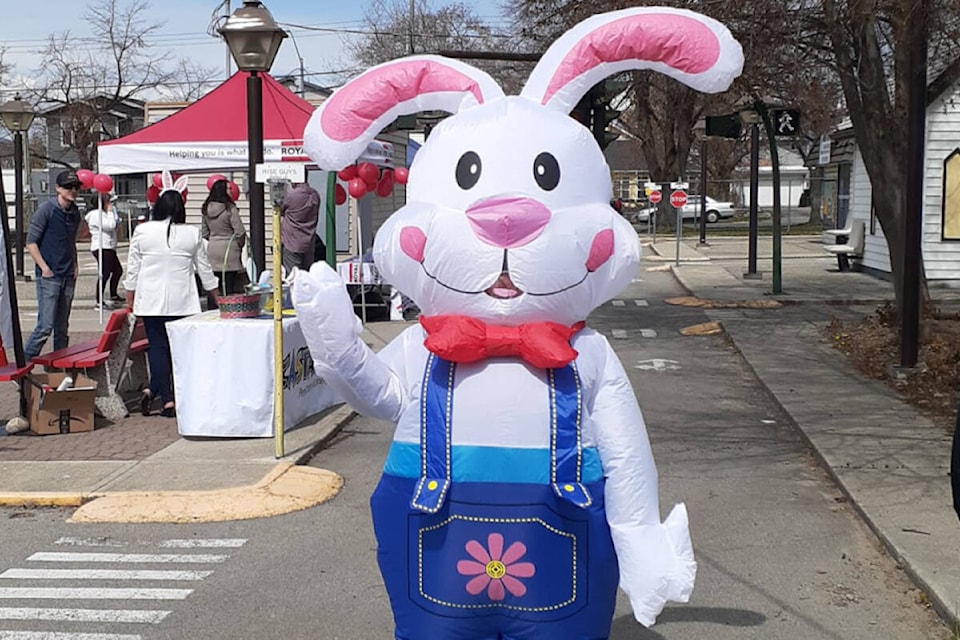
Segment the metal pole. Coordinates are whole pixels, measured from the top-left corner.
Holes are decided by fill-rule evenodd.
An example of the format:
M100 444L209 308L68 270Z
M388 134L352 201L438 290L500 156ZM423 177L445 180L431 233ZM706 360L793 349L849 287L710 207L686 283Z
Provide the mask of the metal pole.
M699 240L699 245L706 245L706 207L707 165L707 138L705 134L701 141L700 150L701 161L700 184L701 202L699 226L700 235Z
M744 277L753 278L758 278L757 263L758 221L759 173L759 131L758 124L754 123L751 127L751 163L750 186L749 227L748 252L748 270Z
M262 78L254 71L249 74L247 81L248 153L248 189L250 213L250 224L252 256L259 275L265 268L265 234L264 185L255 181L257 164L263 163Z
M272 280L273 288L274 351L274 433L275 457L279 459L285 455L284 429L283 365L283 284L281 276L282 264L281 235L278 231L280 227L280 205L276 202L273 207L273 251L272 260L273 276Z
M229 47L224 37L224 43L226 51L225 56L225 79L229 79L232 72L232 55ZM231 0L225 0L223 4L225 11L223 15L225 19L229 19L231 12Z
M914 368L917 364L919 347L920 313L921 258L923 203L924 161L927 79L927 32L928 0L919 0L916 4L917 9L912 20L911 49L909 53L909 71L910 85L907 110L907 171L906 182L902 273L901 346L901 368Z
M24 273L24 252L22 226L24 218L24 202L23 135L22 131L15 131L14 136L15 194L15 227L16 267L16 276L22 277Z
M327 174L327 193L325 211L325 241L326 254L325 258L327 263L332 269L336 270L336 204L335 200L336 172L330 170Z
M13 268L13 255L5 194L3 188L2 180L0 180L0 210L0 223L2 230L5 253L6 282L4 284L8 289L9 295L12 326L13 344L16 366L20 368L26 365L20 322L17 296L16 279ZM23 406L22 386L21 388L21 406Z
M410 0L409 5L409 54L412 55L415 53L414 38L415 4L415 0Z
M679 267L680 263L680 251L682 231L682 207L675 207L676 217L676 266Z
M772 274L773 280L773 294L782 294L782 243L780 181L780 168L777 143L767 107L762 101L755 106L762 117L770 148L773 182L772 250L773 256Z

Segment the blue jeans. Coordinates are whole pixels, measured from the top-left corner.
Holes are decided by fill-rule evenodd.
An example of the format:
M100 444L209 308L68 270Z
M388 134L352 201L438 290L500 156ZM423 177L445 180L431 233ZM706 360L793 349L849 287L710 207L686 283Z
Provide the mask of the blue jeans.
M166 316L143 316L143 320L145 332L148 339L148 349L147 353L150 372L150 381L149 388L154 398L159 397L163 404L174 401L171 382L172 370L172 361L166 326L168 322L180 319L181 316L170 317Z
M69 345L68 327L75 287L75 279L69 276L65 277L54 276L50 278L41 277L37 279L37 291L38 313L37 324L24 349L24 354L27 361L39 355L51 333L53 333L53 350L65 348Z

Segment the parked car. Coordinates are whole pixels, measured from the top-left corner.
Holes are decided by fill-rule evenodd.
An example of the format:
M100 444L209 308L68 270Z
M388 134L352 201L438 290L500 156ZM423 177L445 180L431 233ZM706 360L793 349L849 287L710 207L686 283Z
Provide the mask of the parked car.
M706 222L712 223L735 215L735 210L732 202L721 202L706 196ZM701 204L699 195L688 195L688 203L682 208L682 220L699 220ZM648 207L637 211L635 221L642 223L648 222L652 212L657 211L657 207Z

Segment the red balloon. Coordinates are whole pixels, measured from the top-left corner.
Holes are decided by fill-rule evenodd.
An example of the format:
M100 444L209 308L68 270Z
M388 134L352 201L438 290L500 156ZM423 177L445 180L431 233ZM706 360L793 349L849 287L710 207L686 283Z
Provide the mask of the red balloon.
M337 173L338 178L344 182L348 182L357 176L357 165L349 165Z
M235 202L239 199L240 194L240 190L238 186L235 182L231 181L228 184L228 191L231 199Z
M155 186L159 189L163 188L162 177L162 173L154 173L152 177L152 182L153 186Z
M359 199L365 195L367 191L367 185L365 181L358 177L349 181L348 186L349 194L353 197Z
M93 185L96 190L101 193L109 193L113 187L113 182L109 175L102 174L96 174L93 180Z
M408 180L409 170L405 167L398 167L393 171L395 178L396 182L400 184L406 184Z
M81 187L84 189L88 189L92 187L95 175L94 172L88 169L81 169L76 172L77 176L81 183Z
M343 186L338 183L335 185L334 194L334 200L336 205L342 205L347 199L347 193Z
M392 193L394 186L394 179L393 172L389 170L384 170L383 174L376 188L377 195L381 197L387 197Z
M226 181L227 179L226 177L220 174L215 174L208 177L206 184L208 190L212 189L214 183L221 180Z
M184 203L186 203L188 194L188 190L189 189L185 188L184 189L181 193L182 199Z
M374 164L369 162L365 162L358 165L357 174L363 181L369 184L371 183L375 185L378 181L380 176L379 173L379 168Z
M157 201L160 191L159 187L151 184L146 191L146 198L148 203L153 204Z

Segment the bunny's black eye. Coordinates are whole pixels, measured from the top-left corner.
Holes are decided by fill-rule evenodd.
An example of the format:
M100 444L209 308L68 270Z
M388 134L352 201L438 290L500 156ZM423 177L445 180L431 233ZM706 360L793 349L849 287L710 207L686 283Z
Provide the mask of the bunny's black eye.
M533 166L534 177L538 185L545 191L551 191L558 185L560 178L560 167L555 157L551 153L543 152L536 157Z
M464 190L468 190L475 186L480 178L482 165L478 154L472 151L468 151L459 159L456 169L456 179L459 186Z

